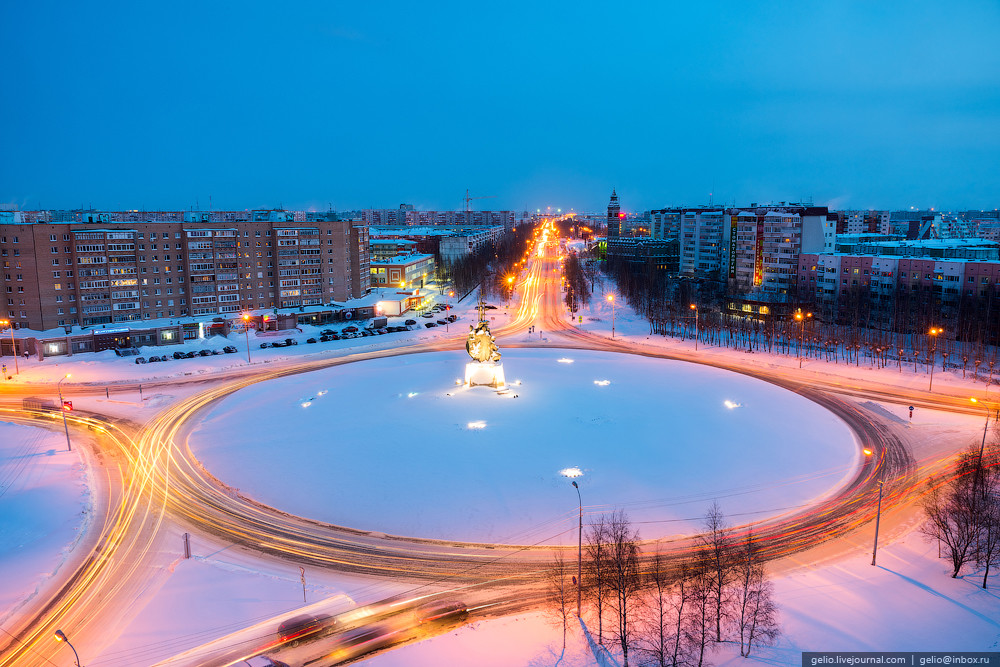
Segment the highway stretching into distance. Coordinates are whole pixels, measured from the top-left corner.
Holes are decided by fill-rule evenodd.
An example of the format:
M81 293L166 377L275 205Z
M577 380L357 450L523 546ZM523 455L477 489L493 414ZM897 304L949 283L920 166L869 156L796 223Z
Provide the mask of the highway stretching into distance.
M187 447L188 432L217 401L244 387L280 377L387 356L461 349L465 332L449 337L382 350L348 353L331 358L245 367L213 376L144 382L150 389L184 383L200 390L164 408L144 425L96 414L74 413L69 417L75 433L85 433L93 446L86 452L101 487L95 491L97 514L80 554L8 623L0 642L0 667L68 664L53 661L55 629L61 629L79 645L101 646L108 628L122 627L135 612L134 601L169 574L164 554L177 553L164 545L184 531L211 536L217 540L293 564L410 583L421 593L459 588L463 599L487 606L482 614L501 615L537 606L544 600L543 579L557 547L474 543L386 536L375 526L335 526L285 513L246 498L205 471ZM835 494L809 507L786 513L753 526L768 559L799 553L857 530L873 520L879 480L885 480L883 508L914 513L927 471L918 467L903 428L860 406L856 398L982 415L966 398L814 375L791 369L752 369L732 361L647 346L582 331L572 325L561 300L560 246L551 227L527 259L517 281L517 305L508 322L493 331L501 348L533 346L598 350L701 363L759 378L798 393L838 415L855 432L860 447L871 450L854 477ZM20 400L39 392L39 385L14 385L0 393L0 419L52 427L54 415L21 411ZM691 536L652 541L644 545L647 555L655 550L679 561L690 556L698 540ZM68 395L104 394L104 386L75 385L63 390ZM526 335L531 325L540 331L537 340Z

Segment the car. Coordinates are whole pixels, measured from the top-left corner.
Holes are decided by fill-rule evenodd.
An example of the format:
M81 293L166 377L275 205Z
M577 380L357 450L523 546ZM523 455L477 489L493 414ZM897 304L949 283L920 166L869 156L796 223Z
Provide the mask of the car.
M268 342L262 342L260 345L260 349L266 349L272 347L272 344Z
M449 323L444 319L439 319L441 320L437 320L437 324L441 326L444 326Z
M334 330L330 329L326 329L321 331L322 336L323 335L332 335L336 333Z
M484 306L486 310L487 309L494 309L498 308L496 306L487 304L487 305Z
M336 637L336 649L328 657L340 662L355 658L388 646L402 638L400 630L388 623L378 623L354 628L342 633Z
M298 341L290 338L286 338L285 341L285 346L293 346L298 344Z
M428 318L434 317L434 313L430 312L426 312L421 315L421 317Z
M222 350L214 349L210 351L212 355L219 355L223 354Z
M283 341L275 341L270 344L270 347L275 348L282 348L288 346L286 345L288 344Z
M142 357L136 357L135 359L135 363L138 364L143 364L147 363L147 362L146 358Z
M275 660L267 656L261 655L257 655L238 662L233 663L234 667L288 667L287 663Z
M314 344L318 342L316 338L311 338L313 337L309 338L306 341L307 344Z
M405 320L404 324L410 326L415 325L417 324L416 320L412 319L409 319Z
M179 351L175 351L172 355L174 359L182 359L186 358L186 352Z
M190 351L185 354L185 358L190 359L195 357L198 356L197 352L195 351Z
M342 330L345 332L352 333L359 332L359 328L356 326L353 325L346 327Z
M446 319L451 322L455 322L458 318L457 316L453 315L449 315L449 316L444 319Z
M389 333L387 326L376 330L379 335L383 335Z
M229 345L231 346L226 346L223 348L223 352L227 354L236 353L238 349L234 346Z
M157 356L150 356L148 359L148 363L156 363L160 361L159 357Z
M205 349L198 351L199 356L205 357L209 356L212 356L212 351L210 350Z
M462 620L468 617L468 610L466 604L462 602L451 600L444 600L425 604L418 607L415 612L419 624L440 623Z
M427 328L432 328L437 326L438 325L434 322L428 322L423 325Z
M311 615L307 614L294 617L283 622L277 629L278 642L296 646L304 639L316 637L333 629L336 622L328 615Z

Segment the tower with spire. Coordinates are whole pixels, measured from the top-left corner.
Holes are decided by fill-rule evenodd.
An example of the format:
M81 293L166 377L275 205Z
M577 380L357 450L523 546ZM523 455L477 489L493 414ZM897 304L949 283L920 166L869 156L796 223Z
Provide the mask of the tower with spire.
M621 226L620 207L616 191L613 187L613 190L608 208L607 218L608 230L607 234L609 239L621 235Z

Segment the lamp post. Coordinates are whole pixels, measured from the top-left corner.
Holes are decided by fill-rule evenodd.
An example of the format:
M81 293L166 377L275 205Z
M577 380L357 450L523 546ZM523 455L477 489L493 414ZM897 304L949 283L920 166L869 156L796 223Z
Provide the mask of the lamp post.
M872 565L875 566L876 562L878 538L880 519L881 504L883 493L883 480L878 480L879 493L874 540Z
M64 425L64 429L67 445L67 451L71 451L71 444L68 432L67 420L65 416L66 412L65 406L63 402L61 391L61 383L72 375L67 374L57 382L57 390L59 397L59 408L62 415L62 420Z
M248 333L249 329L250 314L244 313L242 317L244 324L245 336L246 340L248 364L251 364L250 348L249 343L249 337Z
M19 376L18 354L16 349L16 345L14 337L14 331L13 324L8 320L0 320L0 327L9 327L10 331L12 346L12 353L15 364L15 374Z
M929 353L930 357L930 370L929 391L932 391L934 367L936 359L936 343L937 335L943 332L942 328L932 327L929 331L929 333L932 337L932 346Z
M514 279L511 275L506 278L507 288L507 307L509 308L511 300L512 292L512 284Z
M55 632L55 637L56 641L61 642L65 642L73 651L75 659L75 666L80 667L79 657L75 649L66 636L62 631L57 629Z
M572 481L572 486L576 489L578 494L579 510L578 548L578 568L577 585L578 589L577 602L577 616L579 617L581 613L582 585L582 497L580 493L579 487L576 481Z
M699 327L698 325L699 315L699 311L697 305L692 303L690 307L695 313L695 351L699 350L698 349Z
M811 312L803 314L800 309L795 313L795 318L800 324L799 354L799 367L801 370L803 361L802 352L802 346L804 335L804 324L807 318L811 318L812 314Z
M613 294L607 295L607 299L612 305L612 338L616 337L615 336L615 302Z

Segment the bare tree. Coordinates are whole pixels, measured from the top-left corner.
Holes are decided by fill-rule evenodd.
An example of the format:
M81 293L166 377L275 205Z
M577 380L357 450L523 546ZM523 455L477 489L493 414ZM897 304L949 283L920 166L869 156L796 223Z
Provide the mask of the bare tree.
M751 528L736 553L735 603L736 609L734 619L740 642L740 655L748 658L754 645L769 645L776 639L780 632L777 615L777 609L772 599L772 584L767 580L763 562L759 555L759 549Z
M956 579L962 567L973 557L977 535L975 514L969 504L971 494L958 492L954 484L948 485L937 483L932 479L928 481L930 489L924 500L923 507L927 520L920 529L928 538L937 540L943 544L953 567L952 577Z
M667 570L667 564L661 553L657 550L649 564L649 569L644 578L646 590L638 635L637 649L646 660L645 664L649 664L661 667L672 665L671 656L673 652L671 644L674 636L672 625L672 609L674 605L672 591L672 579Z
M603 623L604 609L608 593L607 581L608 559L608 518L603 515L588 527L586 538L586 562L587 572L585 577L587 597L594 605L597 617L597 629L598 643L603 645Z
M547 592L551 605L550 609L557 622L561 624L563 640L562 651L565 655L568 618L570 614L571 600L571 593L570 576L562 551L558 551L554 556L552 565L547 574Z
M612 514L607 524L608 568L608 585L611 593L610 604L614 617L613 639L622 652L623 667L628 667L629 649L634 641L635 630L633 622L635 618L640 599L641 583L638 556L638 535L624 511L618 510Z
M691 566L691 576L689 582L688 610L685 616L684 625L685 640L691 652L690 664L695 664L699 667L704 665L707 647L711 637L712 619L712 588L710 580L711 557L703 545L698 551Z
M717 502L713 501L705 516L705 532L701 537L708 561L708 582L711 605L715 623L715 642L721 642L723 617L727 615L729 585L732 575L732 546L730 541L729 530L722 512Z

